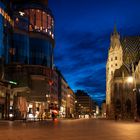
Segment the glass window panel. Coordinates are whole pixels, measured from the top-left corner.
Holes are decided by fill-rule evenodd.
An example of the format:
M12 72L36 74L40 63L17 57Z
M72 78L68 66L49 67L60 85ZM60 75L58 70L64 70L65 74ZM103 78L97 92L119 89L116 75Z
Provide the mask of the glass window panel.
M30 12L30 23L34 28L35 24L35 10L31 9Z
M46 29L47 27L47 15L44 11L43 13L43 29Z
M48 29L51 29L51 18L49 14L48 17Z
M37 28L40 28L41 26L41 11L40 10L36 10L36 24Z

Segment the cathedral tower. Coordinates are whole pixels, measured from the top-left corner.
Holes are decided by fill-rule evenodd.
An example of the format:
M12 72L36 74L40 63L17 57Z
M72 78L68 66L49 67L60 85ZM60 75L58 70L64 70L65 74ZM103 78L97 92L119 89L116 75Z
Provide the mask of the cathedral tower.
M107 115L108 113L111 114L108 112L111 112L110 107L111 109L110 105L111 107L111 91L112 93L111 89L112 81L115 70L120 68L122 64L123 54L122 46L121 45L120 40L120 36L118 32L117 31L116 26L114 26L114 32L112 33L110 41L111 41L110 46L108 53L108 58L106 66L106 97L107 111Z

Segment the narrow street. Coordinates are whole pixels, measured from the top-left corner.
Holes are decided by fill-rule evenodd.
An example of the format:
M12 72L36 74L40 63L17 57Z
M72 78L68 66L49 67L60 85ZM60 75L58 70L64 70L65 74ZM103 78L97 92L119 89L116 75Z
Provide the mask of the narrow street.
M0 124L0 140L139 140L140 138L140 123L130 122L118 122L106 120L98 120L90 119L84 120L81 119L77 120L59 120L54 122L50 121L34 122L29 122L25 123L16 121L17 122L13 122L1 121Z

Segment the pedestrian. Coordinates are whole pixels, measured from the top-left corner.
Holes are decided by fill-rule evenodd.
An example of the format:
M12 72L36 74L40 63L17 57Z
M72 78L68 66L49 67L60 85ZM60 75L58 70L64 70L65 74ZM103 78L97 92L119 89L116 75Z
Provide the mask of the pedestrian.
M55 116L54 112L53 111L52 114L52 118L54 122Z

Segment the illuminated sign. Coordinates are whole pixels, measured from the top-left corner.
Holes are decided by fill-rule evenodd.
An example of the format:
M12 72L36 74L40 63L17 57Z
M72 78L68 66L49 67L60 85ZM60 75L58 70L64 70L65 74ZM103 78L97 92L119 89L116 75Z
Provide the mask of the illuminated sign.
M12 81L8 81L10 84L17 85L17 82Z
M14 26L14 22L6 12L0 7L0 16L1 14L4 18L6 20L13 26Z

